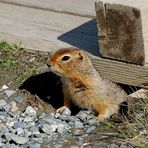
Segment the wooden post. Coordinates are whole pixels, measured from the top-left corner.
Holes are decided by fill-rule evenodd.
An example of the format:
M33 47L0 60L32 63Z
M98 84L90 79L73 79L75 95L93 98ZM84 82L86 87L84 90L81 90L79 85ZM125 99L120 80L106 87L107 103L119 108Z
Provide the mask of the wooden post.
M131 63L143 65L147 63L148 63L148 1L146 0L113 0L102 0L102 3L101 1L97 1L95 5L96 6L96 10L98 27L98 31L99 41L100 51L103 57L120 60L121 61L125 61Z

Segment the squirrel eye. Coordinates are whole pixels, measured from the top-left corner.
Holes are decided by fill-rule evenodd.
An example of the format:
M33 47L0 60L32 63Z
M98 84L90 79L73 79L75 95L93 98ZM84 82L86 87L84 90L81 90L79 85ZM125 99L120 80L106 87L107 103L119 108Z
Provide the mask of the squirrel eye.
M67 61L71 58L69 56L65 56L61 59L63 61Z

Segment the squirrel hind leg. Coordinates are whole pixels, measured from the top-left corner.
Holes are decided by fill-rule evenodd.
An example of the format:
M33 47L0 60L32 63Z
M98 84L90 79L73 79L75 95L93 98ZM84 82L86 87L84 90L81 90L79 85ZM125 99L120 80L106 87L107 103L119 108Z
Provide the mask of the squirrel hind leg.
M100 114L96 117L98 121L104 121L109 119L110 117L110 115L106 113L101 113L103 112L99 113Z
M105 106L107 105L99 107L99 110L96 111L99 113L97 117L97 120L100 121L104 121L109 119L112 114L113 116L113 114L118 112L118 106L110 106L112 105L108 106L109 105Z

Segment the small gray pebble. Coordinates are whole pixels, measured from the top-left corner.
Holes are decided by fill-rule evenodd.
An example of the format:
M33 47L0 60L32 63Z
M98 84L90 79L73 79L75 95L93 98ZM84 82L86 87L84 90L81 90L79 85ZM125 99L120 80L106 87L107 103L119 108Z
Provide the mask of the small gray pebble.
M13 134L9 133L5 133L4 136L4 138L8 141L12 140L11 139L11 135Z
M89 134L90 133L97 127L94 126L90 126L92 127L89 127L85 129L85 133Z
M11 107L9 104L7 104L2 107L7 113L8 113Z
M7 96L9 97L17 91L7 89L4 91Z
M0 142L0 147L3 148L4 148L5 144Z
M77 130L74 130L73 134L74 136L78 136L82 135L83 131L82 133L82 130L81 130L75 129Z
M41 118L37 121L39 124L43 124L48 123L46 124L51 124L55 122L55 118L51 115L46 115L42 118Z
M32 133L35 132L39 132L39 128L35 126L34 126L29 129Z
M33 107L29 106L28 106L25 111L24 114L30 116L36 116L36 111Z
M84 124L93 125L97 123L98 121L94 118L92 118L92 119L84 121Z
M79 121L75 121L74 127L77 128L83 128L84 127L83 123Z
M3 107L7 105L7 102L5 100L1 99L0 100L0 109L4 108Z
M79 146L70 146L70 148L79 148Z
M22 134L24 131L22 128L18 128L16 129L17 135L18 135Z
M21 121L17 121L16 123L15 121L13 128L17 129L18 128L27 128L27 123Z
M26 144L28 141L28 139L24 137L22 137L15 135L11 135L11 139L18 144Z
M38 143L42 144L44 141L42 138L31 138L31 140L37 143Z
M42 134L38 131L39 132L33 132L31 133L31 137L36 138L42 138L41 135Z
M18 103L22 103L24 99L22 96L16 96L15 98L14 96L14 101Z
M71 114L71 110L70 112L69 108L66 107L62 113L62 115L70 116Z
M69 119L67 115L61 115L58 117L60 120L69 121Z
M36 116L27 116L24 118L24 122L29 123L27 122L31 122L35 120Z
M29 148L41 148L41 144L34 142L30 141L32 142L29 142Z
M81 111L75 116L77 117L83 121L87 119L86 118L88 115L88 113L82 110L83 111Z
M54 114L55 119L56 118L58 118L61 114L57 112Z
M48 136L44 133L40 133L42 139L48 138L46 137Z
M75 116L69 116L68 118L70 122L81 121Z
M56 131L58 127L58 125L54 124L48 125L50 124L44 124L42 130L45 132L43 133L50 134Z

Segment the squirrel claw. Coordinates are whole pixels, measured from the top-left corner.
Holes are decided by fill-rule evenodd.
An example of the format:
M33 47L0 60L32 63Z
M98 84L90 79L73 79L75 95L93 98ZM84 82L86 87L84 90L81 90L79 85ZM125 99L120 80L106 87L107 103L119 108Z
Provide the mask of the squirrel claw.
M107 117L99 115L95 118L100 122L108 121L109 120L109 116Z
M59 108L56 110L56 113L60 113L60 114L68 107L65 106L63 106Z

